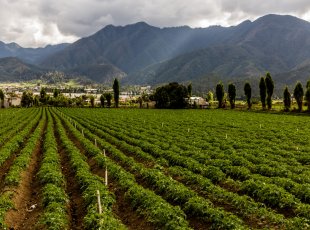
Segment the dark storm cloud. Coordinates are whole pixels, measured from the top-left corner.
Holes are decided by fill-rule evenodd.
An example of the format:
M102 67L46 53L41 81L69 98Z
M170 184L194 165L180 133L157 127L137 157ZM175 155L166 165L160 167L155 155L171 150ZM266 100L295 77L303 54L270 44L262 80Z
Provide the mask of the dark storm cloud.
M265 0L261 1L255 0L190 0L159 0L155 1L139 0L77 0L71 1L49 0L0 0L1 7L0 10L0 40L7 42L14 41L24 46L42 46L48 44L53 44L63 42L72 42L81 37L88 36L109 24L120 25L124 25L140 21L144 21L155 26L165 27L170 26L188 25L194 27L203 27L216 24L225 26L237 24L244 20L248 19L253 20L260 16L271 13L286 14L291 14L309 20L310 18L310 5L307 0L284 0L280 1L274 0Z

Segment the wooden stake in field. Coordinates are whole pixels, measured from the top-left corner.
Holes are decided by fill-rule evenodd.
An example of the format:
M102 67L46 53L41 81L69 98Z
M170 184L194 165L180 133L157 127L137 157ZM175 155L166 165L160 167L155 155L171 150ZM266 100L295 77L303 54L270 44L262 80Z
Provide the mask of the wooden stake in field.
M76 121L75 123L75 130L76 128Z
M107 166L105 166L105 185L108 186L108 175ZM103 150L105 159L106 161L106 156L105 149Z
M84 132L82 128L82 134L84 138Z
M95 145L97 148L97 142L95 138Z
M97 198L98 204L99 214L102 214L102 209L100 196L100 192L101 191L97 190Z

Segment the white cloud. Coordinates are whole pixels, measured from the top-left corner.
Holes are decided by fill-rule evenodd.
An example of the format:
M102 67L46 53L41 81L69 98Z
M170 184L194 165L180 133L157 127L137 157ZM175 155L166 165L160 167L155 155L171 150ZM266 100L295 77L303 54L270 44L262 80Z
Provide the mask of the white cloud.
M286 14L291 14L306 20L310 20L310 5L307 0L283 0L280 2L276 0L263 1L253 0L189 0L158 0L154 1L146 0L76 0L72 1L54 0L0 0L0 40L7 42L16 42L25 47L34 47L65 42L72 42L80 37L88 36L109 24L120 25L124 25L141 21L145 21L152 25L162 27L186 25L194 27L206 27L210 25L222 25L224 26L235 25L247 19L253 20L260 16L271 13Z

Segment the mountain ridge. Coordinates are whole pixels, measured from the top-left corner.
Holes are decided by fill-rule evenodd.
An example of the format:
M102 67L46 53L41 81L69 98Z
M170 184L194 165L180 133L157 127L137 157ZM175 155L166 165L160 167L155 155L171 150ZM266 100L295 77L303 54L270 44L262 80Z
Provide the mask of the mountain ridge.
M9 43L5 43L1 41L0 42L0 58L12 57L16 57L30 64L39 64L40 61L48 56L56 53L60 51L69 45L69 43L65 43L54 45L48 45L44 47L32 48L25 48L14 42Z
M170 27L161 28L150 25L145 22L139 22L124 26L108 25L90 36L81 39L71 44L60 47L58 51L41 58L40 68L43 69L63 71L70 74L82 75L99 82L103 83L114 76L122 79L122 84L160 84L172 81L191 82L210 76L215 78L241 82L245 79L257 78L269 71L275 76L279 76L277 80L285 85L286 79L295 79L298 72L304 76L310 65L310 23L294 16L269 14L252 21L246 20L234 26L225 27L221 26L210 26L206 28L192 28L188 26ZM18 49L17 44L10 44L6 48ZM1 42L0 44L0 58L1 54Z

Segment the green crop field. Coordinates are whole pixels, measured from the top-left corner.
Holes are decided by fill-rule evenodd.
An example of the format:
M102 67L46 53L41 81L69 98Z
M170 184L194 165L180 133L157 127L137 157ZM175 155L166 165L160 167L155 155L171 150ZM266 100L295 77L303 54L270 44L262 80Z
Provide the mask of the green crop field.
M0 110L0 186L1 190L0 205L0 224L2 229L175 229L310 229L310 143L309 138L310 116L305 116L224 110L95 109L70 108L31 108Z

